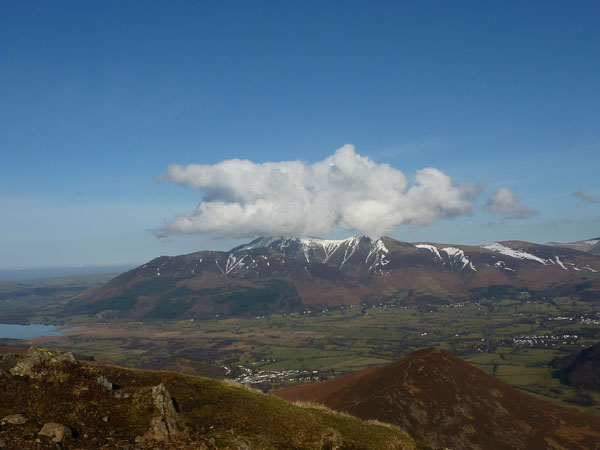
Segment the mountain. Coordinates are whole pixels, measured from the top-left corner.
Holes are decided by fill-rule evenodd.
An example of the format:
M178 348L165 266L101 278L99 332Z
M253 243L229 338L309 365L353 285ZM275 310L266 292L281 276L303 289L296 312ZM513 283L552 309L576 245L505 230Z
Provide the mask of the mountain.
M600 237L592 239L579 241L568 243L563 243L551 242L546 245L557 247L566 248L577 250L590 253L596 255L600 255Z
M110 366L98 366L76 361L71 354L32 347L25 356L6 356L0 359L0 448L8 450L37 449L182 449L213 450L287 449L410 450L424 448L399 428L370 423L312 405L301 406L230 383L165 372L139 371Z
M434 448L495 450L542 449L549 448L571 450L600 448L600 417L583 413L577 410L556 406L520 392L483 372L445 350L430 348L411 353L398 362L382 367L369 369L336 379L318 383L294 386L274 392L277 396L292 401L313 401L364 419L374 419L400 426L415 438Z
M600 393L600 343L584 349L575 354L558 359L552 362L552 366L558 369L556 375L562 382L577 388L594 390Z
M76 297L64 310L69 314L91 314L104 317L147 318L206 318L218 315L260 315L274 312L283 313L365 302L399 302L437 304L527 290L535 291L540 298L577 293L582 298L597 298L600 287L600 256L571 249L514 241L501 242L478 246L402 242L386 237L375 240L365 236L356 236L342 240L327 240L316 238L260 238L226 252L204 251L173 257L160 257L118 276L102 287L92 289Z

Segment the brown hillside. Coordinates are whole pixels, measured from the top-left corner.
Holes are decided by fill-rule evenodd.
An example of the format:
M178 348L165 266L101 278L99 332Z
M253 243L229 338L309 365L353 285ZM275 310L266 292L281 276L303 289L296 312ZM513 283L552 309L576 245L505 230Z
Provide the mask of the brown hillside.
M600 418L572 409L556 406L522 393L490 376L445 350L430 348L413 352L398 362L375 369L369 369L326 382L290 387L274 393L287 400L300 400L320 402L333 409L347 412L364 419L375 419L400 426L413 436L431 446L458 449L570 449L600 449Z

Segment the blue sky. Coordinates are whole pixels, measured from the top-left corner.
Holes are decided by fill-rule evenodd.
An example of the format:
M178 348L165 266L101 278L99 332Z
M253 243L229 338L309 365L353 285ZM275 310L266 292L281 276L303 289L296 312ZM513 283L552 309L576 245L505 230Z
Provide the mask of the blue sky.
M217 238L208 234L175 235L159 240L150 231L195 208L203 193L161 179L170 164L215 164L234 157L256 162L300 160L309 165L324 160L345 144L354 144L357 153L379 164L388 164L410 177L424 167L436 167L456 183L465 182L482 187L472 215L462 214L421 228L399 225L390 235L398 239L473 244L512 238L537 242L578 240L600 236L600 141L600 4L596 2L444 2L150 2L41 2L3 1L0 26L0 269L49 266L137 264L162 254L174 255L204 249L227 249L246 238ZM536 213L522 220L483 209L489 195L506 186ZM351 229L328 233L332 238L352 234ZM570 195L583 189L589 200Z

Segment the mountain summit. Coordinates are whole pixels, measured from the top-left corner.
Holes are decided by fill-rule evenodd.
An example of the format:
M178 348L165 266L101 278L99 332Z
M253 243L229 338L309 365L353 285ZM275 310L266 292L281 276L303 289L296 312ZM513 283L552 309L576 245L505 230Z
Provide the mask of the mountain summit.
M342 240L330 240L312 237L295 238L289 237L279 237L269 238L261 237L247 244L232 249L230 253L235 255L240 254L245 255L241 258L252 258L251 250L260 249L272 249L285 256L301 259L305 259L307 264L314 263L326 264L343 270L344 266L356 268L361 267L371 270L381 269L388 262L384 259L388 251L382 239L374 240L362 234Z

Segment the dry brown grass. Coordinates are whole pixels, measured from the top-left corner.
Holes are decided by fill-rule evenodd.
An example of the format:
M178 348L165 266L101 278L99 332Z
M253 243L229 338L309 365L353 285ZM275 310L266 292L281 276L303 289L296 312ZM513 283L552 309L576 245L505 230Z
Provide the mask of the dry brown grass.
M236 381L229 379L225 379L221 381L223 382L222 383L227 386L245 390L251 392L263 395L267 395L260 390L252 387L246 384L240 383Z
M297 400L298 401L291 402L296 406L307 409L315 409L325 411L337 415L345 417L355 417L343 411L337 411L329 408L323 404L310 401Z

